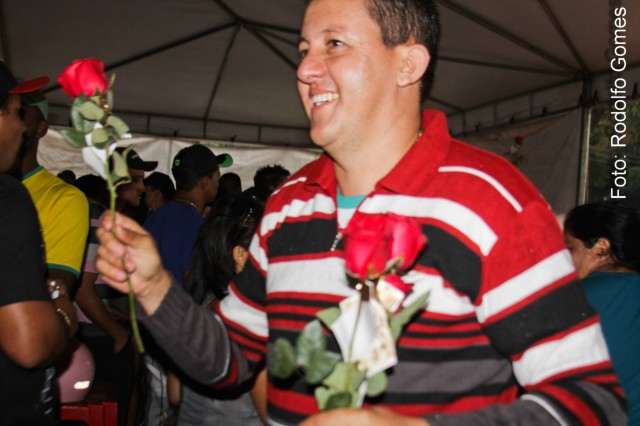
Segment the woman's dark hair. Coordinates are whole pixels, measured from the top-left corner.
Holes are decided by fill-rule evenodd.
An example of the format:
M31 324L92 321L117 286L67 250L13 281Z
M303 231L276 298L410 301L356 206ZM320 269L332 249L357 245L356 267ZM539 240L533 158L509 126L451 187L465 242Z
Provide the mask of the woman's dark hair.
M612 201L580 205L571 210L566 217L563 230L583 242L587 248L592 248L600 238L606 238L610 243L610 253L616 267L621 266L640 272L640 211L623 203Z
M222 299L228 292L227 288L230 282L236 274L233 256L233 248L238 245L248 249L262 215L262 206L242 193L223 200L215 204L212 211L202 224L194 246L193 259L194 263L184 287L198 303L203 303L210 293L218 299Z

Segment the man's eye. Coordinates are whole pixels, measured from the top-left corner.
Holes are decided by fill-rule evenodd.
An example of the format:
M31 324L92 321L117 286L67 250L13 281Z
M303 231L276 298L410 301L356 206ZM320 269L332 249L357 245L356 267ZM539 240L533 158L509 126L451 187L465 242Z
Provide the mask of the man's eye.
M22 121L23 120L25 119L26 112L24 107L20 107L18 110L18 115Z
M328 44L333 47L336 47L344 45L344 42L340 41L341 40L331 39L333 40L329 40Z
M308 51L308 49L300 49L299 52L298 52L301 59L305 57L307 55Z

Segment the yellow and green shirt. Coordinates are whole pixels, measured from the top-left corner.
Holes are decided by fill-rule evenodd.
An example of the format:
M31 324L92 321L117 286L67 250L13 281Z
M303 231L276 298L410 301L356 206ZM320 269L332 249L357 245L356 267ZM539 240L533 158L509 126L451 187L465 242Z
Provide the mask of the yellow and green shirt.
M64 270L73 273L77 278L80 274L89 224L89 212L87 199L80 190L64 182L39 165L36 169L23 176L23 183L29 192L37 210L43 236L47 268Z

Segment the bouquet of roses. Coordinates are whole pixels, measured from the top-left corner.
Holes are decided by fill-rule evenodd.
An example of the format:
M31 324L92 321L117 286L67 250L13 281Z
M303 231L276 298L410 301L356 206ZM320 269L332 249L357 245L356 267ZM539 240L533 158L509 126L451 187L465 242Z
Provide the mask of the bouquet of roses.
M427 304L428 292L417 293L413 289L413 284L405 282L400 274L408 270L426 244L426 239L417 222L410 218L389 213L382 215L362 215L352 220L344 233L344 256L346 273L355 283L356 293L340 302L339 307L329 308L316 314L318 319L308 324L298 338L295 347L287 340L282 338L276 340L269 369L278 378L286 379L295 374L304 374L307 384L316 385L315 396L321 410L342 407L356 407L361 406L365 396L377 396L387 388L386 370L397 363L395 344L403 327ZM326 350L326 338L322 329L322 323L331 330L341 349L341 354ZM405 303L409 294L412 303Z
M114 97L111 88L115 80L115 74L108 82L104 72L104 63L91 57L74 61L58 76L58 81L64 90L73 100L70 113L73 127L60 131L69 144L82 150L83 159L91 168L107 181L110 197L110 214L115 216L116 187L131 181L126 162L128 149L121 154L115 151L117 140L131 137L128 125L112 113ZM129 306L132 329L138 350L143 354L144 348L140 336L134 308L134 297L129 282Z

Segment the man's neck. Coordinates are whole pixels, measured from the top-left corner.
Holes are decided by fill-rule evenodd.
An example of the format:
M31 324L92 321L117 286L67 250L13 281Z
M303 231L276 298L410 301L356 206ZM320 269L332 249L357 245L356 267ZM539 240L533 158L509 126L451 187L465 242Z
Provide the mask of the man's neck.
M20 167L21 172L23 177L29 173L39 167L39 163L37 159L37 142L30 150L25 153L22 159Z
M204 199L200 196L196 190L188 192L184 191L177 191L175 196L174 201L180 202L192 205L202 214L206 203L205 203Z
M378 139L373 139L367 143L362 143L359 149L350 151L344 155L333 156L337 182L342 194L346 196L363 195L369 194L374 189L376 184L394 168L412 147L421 134L419 121L400 130L388 133L386 137L382 136Z

